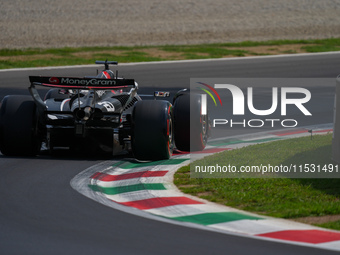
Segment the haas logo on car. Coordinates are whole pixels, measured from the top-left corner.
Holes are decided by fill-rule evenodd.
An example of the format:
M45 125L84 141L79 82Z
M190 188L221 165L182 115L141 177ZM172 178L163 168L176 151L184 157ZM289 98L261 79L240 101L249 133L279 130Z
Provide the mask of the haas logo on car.
M59 79L55 77L51 77L50 79L49 77L49 82L52 84L59 84Z

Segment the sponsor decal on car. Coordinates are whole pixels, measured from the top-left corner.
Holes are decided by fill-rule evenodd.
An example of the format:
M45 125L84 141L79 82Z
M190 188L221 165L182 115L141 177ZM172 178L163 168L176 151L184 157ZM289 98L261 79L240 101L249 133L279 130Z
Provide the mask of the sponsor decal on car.
M83 85L87 86L92 85L101 85L106 86L115 85L117 81L113 80L103 79L104 80L98 79L92 79L84 80L86 79L68 78L61 78L61 84L70 85Z
M115 111L115 107L114 106L111 102L105 101L101 102L98 102L98 105L103 105L101 106L105 107L108 112L113 112Z
M52 84L59 84L60 82L58 78L56 77L51 77L50 79L49 77L49 82Z

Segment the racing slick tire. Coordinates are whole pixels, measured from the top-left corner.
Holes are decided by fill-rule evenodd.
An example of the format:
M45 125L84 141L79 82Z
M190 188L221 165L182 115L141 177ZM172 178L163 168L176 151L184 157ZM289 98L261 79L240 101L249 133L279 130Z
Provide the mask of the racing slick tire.
M158 160L169 159L172 154L174 146L173 133L173 125L172 106L170 102L166 101L161 101L149 100L147 101L138 101L134 106L132 113L132 150L136 159L141 160Z
M38 154L41 148L42 142L41 136L39 133L36 105L30 96L25 96L20 95L16 96L6 96L2 101L0 111L0 150L2 154L10 156L34 156Z
M200 151L204 149L206 145L208 139L209 133L209 124L208 115L201 115L201 98L200 94L192 94L190 99L189 91L180 93L175 97L174 106L174 135L176 148L181 151Z

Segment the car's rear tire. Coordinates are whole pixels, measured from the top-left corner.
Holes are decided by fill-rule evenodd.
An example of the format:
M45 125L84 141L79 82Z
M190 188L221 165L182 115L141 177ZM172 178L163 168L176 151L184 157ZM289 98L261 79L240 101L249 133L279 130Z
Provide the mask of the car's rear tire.
M41 136L39 132L36 105L30 96L6 96L2 101L0 111L0 150L2 154L10 156L34 156L38 154L40 150L42 142Z
M174 104L174 133L176 148L181 151L200 151L204 149L206 145L208 139L209 133L209 124L208 115L201 115L201 98L200 94L194 94L190 96L190 92L179 93L176 98Z
M150 100L146 101L138 101L134 106L132 113L132 148L135 158L139 160L158 160L169 159L172 154L174 146L173 133L173 128L172 105L167 101L159 101Z

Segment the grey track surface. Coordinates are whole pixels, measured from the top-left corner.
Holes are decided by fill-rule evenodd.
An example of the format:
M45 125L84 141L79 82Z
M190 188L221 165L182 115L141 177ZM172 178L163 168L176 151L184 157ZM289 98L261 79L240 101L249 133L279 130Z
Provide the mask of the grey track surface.
M0 48L8 48L85 46L136 45L195 44L200 43L229 42L254 40L329 38L340 36L339 0L286 0L282 1L272 0L173 0L169 1L157 0L127 0L123 2L118 0L61 0L57 1L47 0L1 0L0 5Z
M100 254L104 253L115 254L309 254L337 254L330 251L226 235L159 222L116 211L93 201L79 194L71 188L69 182L77 174L84 169L98 163L102 159L88 159L69 156L54 157L42 155L36 158L12 158L0 156L0 254ZM174 89L188 85L190 77L312 77L335 78L340 70L340 61L339 54L333 55L319 55L303 57L291 57L228 61L220 61L168 64L133 65L119 67L120 72L127 77L133 77L138 80L142 92L161 87ZM94 67L77 69L62 69L38 71L0 72L0 98L7 94L27 94L27 76L36 74L49 75L66 75L79 76L92 74ZM332 122L332 103L335 85L317 88L315 97L332 102L320 105L320 115L314 119L315 124Z

